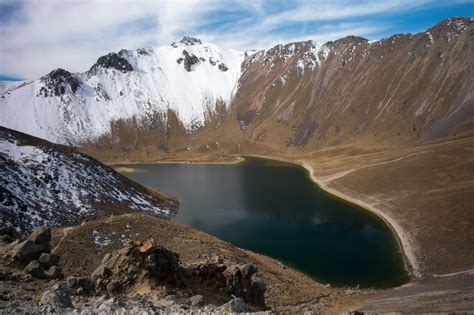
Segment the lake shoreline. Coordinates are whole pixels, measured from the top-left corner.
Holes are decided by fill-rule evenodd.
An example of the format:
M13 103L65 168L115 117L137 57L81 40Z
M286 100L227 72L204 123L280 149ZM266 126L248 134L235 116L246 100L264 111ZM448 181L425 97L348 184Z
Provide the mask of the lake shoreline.
M410 242L410 240L402 227L391 217L388 214L364 201L346 194L336 189L329 187L325 181L314 174L314 170L308 159L291 160L277 156L251 155L246 155L249 157L254 157L273 160L300 166L304 168L308 173L311 180L319 187L326 192L332 195L359 206L380 218L390 229L395 236L402 256L405 267L409 275L417 279L421 277L420 270L417 262L414 249ZM163 160L146 163L153 164L236 164L245 161L245 156L236 156L229 160L221 160L217 161L211 158L191 161L175 160ZM119 166L125 164L142 164L145 162L131 162L125 161L108 165L120 172L124 172L136 171L135 168ZM128 170L121 171L124 167Z
M417 262L414 249L409 238L405 236L407 234L401 226L391 217L386 213L364 201L346 194L336 189L329 187L325 181L314 174L314 169L307 159L295 160L289 160L281 157L275 156L250 155L248 156L275 160L301 166L307 170L311 179L318 187L332 195L359 206L368 211L374 214L385 222L395 236L402 255L405 267L410 276L412 276L417 279L421 277L420 269Z

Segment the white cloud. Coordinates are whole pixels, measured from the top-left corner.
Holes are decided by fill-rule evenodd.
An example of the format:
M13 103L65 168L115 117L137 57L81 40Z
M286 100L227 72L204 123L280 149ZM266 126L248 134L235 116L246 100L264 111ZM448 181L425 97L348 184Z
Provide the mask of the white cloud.
M167 44L176 38L177 34L185 30L191 31L200 24L203 14L207 13L212 2L203 3L197 0L162 1L90 0L83 1L59 0L47 1L32 0L21 2L22 6L7 20L0 23L0 74L32 78L40 76L57 67L63 67L72 71L83 71L90 67L100 55L124 48L137 48L152 43Z
M224 46L243 50L267 48L279 43L311 39L323 42L349 35L369 36L383 31L382 26L362 17L416 8L436 0L396 0L386 1L364 0L359 1L339 0L305 0L286 2L258 0L135 0L24 0L20 1L0 0L0 5L6 4L19 7L6 17L0 14L0 74L28 78L36 78L57 67L62 67L74 72L85 71L103 54L124 48L132 49L152 44L165 45L185 35L195 35Z

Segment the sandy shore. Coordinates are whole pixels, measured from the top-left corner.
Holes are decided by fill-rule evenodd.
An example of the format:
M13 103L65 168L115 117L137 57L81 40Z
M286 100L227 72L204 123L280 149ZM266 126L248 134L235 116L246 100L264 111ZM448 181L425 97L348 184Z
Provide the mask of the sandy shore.
M122 165L147 164L223 164L221 165L235 164L239 163L245 160L245 157L236 156L229 159L217 161L215 160L185 160L187 161L181 160L164 160L144 162L128 161L123 161L108 163L106 162L107 165L114 168L116 171L123 172L133 172L137 170L129 166L125 167Z
M121 166L113 166L112 164L113 169L121 173L126 173L135 172L137 169L129 167Z
M331 188L322 180L314 175L313 168L308 162L303 160L298 163L308 170L311 178L319 187L332 194L364 208L375 214L384 220L386 223L392 230L397 238L403 254L406 268L413 276L417 278L421 277L420 269L416 258L414 249L409 238L403 228L391 217L386 213L374 207L368 203L359 199L350 196L335 189Z
M322 189L333 195L364 208L380 217L392 230L398 241L404 259L405 267L413 277L418 278L422 276L418 262L416 258L415 251L411 243L412 241L406 232L398 223L398 222L386 213L364 201L341 192L328 186L326 182L322 179L317 177L314 173L313 167L311 165L308 160L288 160L284 158L276 156L270 156L252 155L256 157L276 160L293 164L298 164L305 168L309 173L311 179Z

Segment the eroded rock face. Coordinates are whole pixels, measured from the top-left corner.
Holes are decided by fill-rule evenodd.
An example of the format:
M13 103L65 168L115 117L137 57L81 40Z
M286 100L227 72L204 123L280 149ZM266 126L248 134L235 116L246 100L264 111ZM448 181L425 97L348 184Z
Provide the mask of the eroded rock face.
M104 56L101 56L97 61L91 68L91 71L93 71L100 67L107 69L115 69L125 73L133 71L133 67L132 66L127 59L126 59L119 53L112 52Z
M152 284L164 283L179 284L179 256L163 247L144 244L135 241L134 240L121 249L105 255L100 266L92 273L92 279L95 283L97 293L106 292L110 294L125 293L135 284L147 280L151 280Z
M244 265L234 265L227 268L224 273L227 282L227 286L233 295L244 298L245 301L257 305L265 305L264 294L266 290L266 286L263 280L254 276L257 272L257 267L252 264L246 264Z
M91 280L95 285L95 293L112 295L121 294L132 294L137 285L147 284L151 290L161 290L166 286L166 296L181 295L190 292L195 292L193 296L189 296L189 303L194 306L207 304L209 299L220 300L222 303L236 297L241 299L255 309L265 309L264 295L266 288L265 282L254 275L258 272L254 264L235 265L227 266L220 257L211 261L185 266L180 264L179 255L157 244L152 238L145 242L131 241L123 248L106 254L98 268L92 273ZM69 278L68 283L69 287L73 288L77 287L77 279ZM211 296L208 292L214 292Z
M192 70L192 66L199 63L200 61L200 60L196 55L192 54L185 50L184 49L182 53L183 57L184 58L179 58L183 60L184 69L185 68L187 72L191 72ZM177 62L180 63L182 62Z
M74 75L68 71L61 68L52 71L48 74L42 77L40 81L44 83L44 86L40 90L39 94L45 97L60 96L67 94L74 94L81 85L81 80Z

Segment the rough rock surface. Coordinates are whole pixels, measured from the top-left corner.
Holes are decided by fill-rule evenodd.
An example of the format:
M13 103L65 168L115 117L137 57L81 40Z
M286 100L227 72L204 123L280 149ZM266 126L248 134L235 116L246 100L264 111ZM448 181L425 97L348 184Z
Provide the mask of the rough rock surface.
M164 311L169 312L195 311L220 312L256 311L265 309L263 297L264 291L258 291L263 295L257 299L254 294L248 294L256 268L253 264L227 267L220 258L188 266L180 264L179 255L157 245L155 240L149 238L146 242L131 241L122 248L104 255L101 265L88 277L77 277L69 276L63 281L61 269L54 264L48 269L47 265L57 261L55 255L43 253L40 257L45 266L37 260L30 261L22 272L13 265L7 268L7 272L1 274L4 282L0 282L0 310L10 311L14 308L20 312L67 313L74 312L101 313L130 312L135 313L147 312L151 314ZM44 242L43 236L48 234L47 229L39 228L29 238ZM18 286L26 288L25 295L21 295ZM0 260L0 270L5 270L4 260ZM31 288L26 286L27 282L32 284ZM226 273L227 268L233 271Z
M54 96L58 97L62 96L66 94L74 94L78 89L81 85L81 81L74 75L63 69L59 68L52 71L48 74L44 76L39 80L45 84L40 90L37 96L50 97Z
M15 240L19 237L18 232L11 226L1 226L0 229L0 241L7 243L13 242Z
M96 283L96 292L101 293L117 294L129 292L135 284L143 283L147 280L152 281L152 285L179 285L179 258L177 254L173 253L162 247L154 246L142 248L140 243L132 241L122 249L105 255L100 266L92 273L92 280Z
M10 252L10 256L19 261L23 263L26 263L32 260L38 259L45 250L44 246L37 244L30 240L26 240L21 242L15 243L12 244L12 248Z
M265 283L260 279L256 277L257 267L252 264L226 266L221 261L208 262L186 266L180 264L179 255L170 251L163 247L156 245L156 241L150 239L145 242L131 241L123 248L106 254L98 267L92 274L91 278L95 285L96 294L129 294L135 290L137 286L148 286L148 290L161 290L165 287L165 293L175 293L179 295L183 292L196 292L196 287L203 284L208 287L212 287L219 291L224 299L234 296L242 298L246 303L258 308L265 308L264 296L266 288ZM198 294L189 297L189 302L193 305L203 305L207 298ZM69 282L75 282L70 278Z

